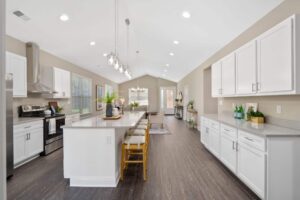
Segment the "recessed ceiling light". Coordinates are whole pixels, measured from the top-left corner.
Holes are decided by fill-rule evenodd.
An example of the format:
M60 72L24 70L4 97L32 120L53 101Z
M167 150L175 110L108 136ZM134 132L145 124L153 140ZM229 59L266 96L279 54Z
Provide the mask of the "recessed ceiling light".
M175 44L178 45L179 43L180 42L176 40L172 42Z
M169 54L170 56L174 56L174 53L170 52Z
M96 44L96 42L95 41L91 41L90 44L90 46L95 46Z
M103 53L103 56L106 57L107 57L108 54L107 53Z
M171 65L167 64L166 63L166 67L169 67Z
M189 12L185 11L182 13L182 16L185 18L190 18L191 16L191 14Z
M60 16L60 20L63 21L64 21L64 22L69 20L69 16L67 14L63 14Z

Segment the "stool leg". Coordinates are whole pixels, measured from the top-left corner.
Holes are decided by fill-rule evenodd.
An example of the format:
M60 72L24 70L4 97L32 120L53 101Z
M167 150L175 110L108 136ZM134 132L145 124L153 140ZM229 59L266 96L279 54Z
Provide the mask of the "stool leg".
M123 143L122 148L121 163L121 178L122 182L124 179L124 175L125 161L125 155L126 157L125 152L125 146Z
M148 180L147 179L147 165L146 167L147 163L146 161L147 157L146 152L146 147L144 147L143 150L143 173L144 181Z

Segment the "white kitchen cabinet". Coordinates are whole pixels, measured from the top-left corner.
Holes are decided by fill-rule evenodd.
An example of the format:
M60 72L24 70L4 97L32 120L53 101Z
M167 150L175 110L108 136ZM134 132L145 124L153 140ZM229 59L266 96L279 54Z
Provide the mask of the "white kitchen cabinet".
M26 155L25 144L27 133L20 133L22 134L14 135L13 143L14 141L14 164L18 163L26 159Z
M26 143L26 153L28 157L30 157L38 154L42 152L44 147L43 142L43 134L42 129L37 129L33 130L30 130L29 132L28 139Z
M213 97L220 97L222 93L222 67L221 62L216 62L218 63L213 64L211 68L212 68L211 79L212 96Z
M203 117L201 119L201 135L200 140L201 138L201 143L208 148L209 146L209 138L210 124L210 120L207 119Z
M251 94L255 94L257 90L256 86L257 86L256 70L257 66L256 51L256 41L251 41L251 42L245 45L239 49L235 52L236 56L236 94L240 95Z
M234 128L230 127L226 125L221 124L221 132L220 151L220 158L221 160L232 172L236 173L237 169L237 153L236 149L237 135L237 130Z
M42 72L42 82L46 85L53 89L53 90L57 92L57 93L51 95L49 98L70 98L71 96L71 76L70 72L56 67L43 67Z
M235 53L232 53L221 60L222 71L221 76L222 76L221 81L222 88L221 90L222 96L231 96L235 94Z
M260 93L269 93L291 91L293 90L293 22L294 18L288 18L288 19L261 35L257 40L258 46L258 88Z
M8 52L6 52L6 73L12 73L13 75L13 97L27 97L27 61L26 57L25 57L15 54Z
M28 123L24 123L19 125L15 125L14 128L14 164L19 166L20 164L42 152L44 147L43 142L43 123L42 119L37 121Z
M259 138L245 132L239 130L238 151L238 168L237 173L239 178L247 185L256 193L262 198L264 198L265 182L265 163L266 161L264 148L257 148L262 144L264 144L264 138Z
M211 119L210 124L209 141L209 150L217 157L219 157L220 149L220 123L215 121L212 121Z

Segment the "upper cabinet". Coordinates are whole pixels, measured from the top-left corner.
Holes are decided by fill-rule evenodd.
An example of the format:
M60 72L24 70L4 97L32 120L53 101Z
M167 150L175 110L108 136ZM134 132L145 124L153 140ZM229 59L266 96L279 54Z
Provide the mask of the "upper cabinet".
M217 62L221 64L221 71L215 70L217 64L212 65L212 97L243 96L283 95L290 94L300 94L300 66L298 66L300 62L300 56L299 52L300 42L299 34L300 28L300 22L299 15L293 15L284 21L264 33L252 41L246 44L226 57ZM220 84L221 83L220 92L217 93L217 89L216 85Z
M245 45L236 51L236 94L241 95L249 94L253 94L256 93L257 82L256 77L256 46L256 41L253 41Z
M222 88L221 79L222 81L222 75L221 77L222 71L221 62L218 62L212 65L212 74L211 72L212 78L211 77L212 85L211 83L212 87L212 95L213 97L217 97L221 96Z
M222 76L221 80L222 84L222 96L230 96L235 94L235 54L233 53L229 55L221 60L222 70Z
M52 88L52 89L57 92L48 97L51 98L70 98L71 96L71 85L70 80L71 82L71 76L70 72L56 67L44 67L42 71L42 79L43 83Z
M293 73L294 69L293 62L293 24L294 18L289 18L275 27L261 35L257 40L258 46L258 88L259 92L263 93L267 93L291 91L293 90Z
M6 52L6 73L12 73L13 75L13 97L27 97L27 61L26 57L25 57L15 54L8 52Z

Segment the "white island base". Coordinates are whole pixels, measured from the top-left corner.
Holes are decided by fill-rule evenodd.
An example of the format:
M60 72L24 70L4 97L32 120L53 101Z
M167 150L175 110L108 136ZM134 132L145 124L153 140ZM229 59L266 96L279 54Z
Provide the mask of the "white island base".
M138 112L134 114L126 114L121 118L124 118L113 122L107 122L98 117L87 119L75 123L69 127L64 127L64 177L70 179L70 186L83 187L116 187L120 178L121 145L127 129L135 126L145 113L143 112ZM129 121L127 125L124 121L126 117L131 117L131 121ZM114 127L112 128L104 128L106 127Z

